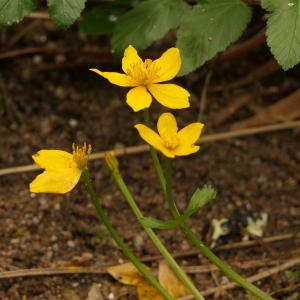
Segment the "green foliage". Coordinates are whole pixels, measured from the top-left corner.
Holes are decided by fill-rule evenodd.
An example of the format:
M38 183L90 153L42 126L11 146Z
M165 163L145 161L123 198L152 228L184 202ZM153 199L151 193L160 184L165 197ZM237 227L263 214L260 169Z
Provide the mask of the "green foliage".
M112 46L116 53L120 55L125 48L130 44L139 49L143 49L151 45L152 42L161 38L171 29L179 26L181 17L188 7L182 0L149 0L140 3L131 10L119 18L114 30L112 40Z
M184 213L185 216L189 216L196 212L202 207L212 200L216 197L216 192L213 187L205 185L202 189L197 189L194 193Z
M24 17L36 8L37 2L36 0L0 0L0 25L7 26L7 25L11 25L12 23L21 21Z
M181 49L182 65L180 75L185 75L202 65L239 38L245 29L251 18L252 13L251 8L246 5L244 0L199 0L196 5L188 5L186 0L114 0L96 6L86 13L80 25L80 30L86 33L95 35L112 33L111 45L117 55L121 55L124 49L130 44L140 50L144 49L163 37L170 29L177 29L177 47ZM288 70L300 62L300 0L261 0L261 6L270 13L268 17L266 34L268 45L272 53L284 70ZM85 6L86 0L47 0L49 17L60 27L66 29L77 20ZM20 21L37 7L38 0L0 0L0 26L7 26Z
M186 221L192 214L196 212L202 207L215 198L216 194L215 190L210 186L205 185L202 189L197 189L193 195L190 201L188 206L182 215L178 218L173 220L169 220L165 221L156 219L151 217L146 217L141 220L143 226L150 228L157 229L168 229L175 228L181 225L181 223Z
M85 6L85 4L86 0L47 0L48 4L49 12L49 14L51 18L58 26L63 28L65 29L69 27L80 15Z
M249 22L251 18L251 9L243 2L239 0L208 0L194 6L191 11L186 14L179 29L177 37L177 47L180 48L183 61L183 66L181 70L181 75L187 74L203 64L219 52L224 50L228 45L239 38Z
M119 0L118 3L113 2L101 5L94 8L86 13L85 14L83 19L80 24L80 30L88 34L97 35L108 33L112 32L117 21L119 17L127 11L127 7L123 4L122 6Z
M299 0L293 0L289 1L285 0L263 0L261 5L271 13L267 23L267 43L276 59L283 68L284 70L288 70L300 62L300 5Z
M179 219L169 220L165 221L156 219L151 217L144 217L141 221L143 225L144 226L149 228L158 229L169 229L178 227L184 220L184 218L183 217L177 218Z

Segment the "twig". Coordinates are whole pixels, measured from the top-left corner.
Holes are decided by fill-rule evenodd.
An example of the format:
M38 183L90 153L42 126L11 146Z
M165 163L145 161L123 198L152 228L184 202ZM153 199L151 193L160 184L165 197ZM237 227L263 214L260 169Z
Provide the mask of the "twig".
M45 268L25 269L12 271L2 272L0 274L0 279L7 279L25 277L50 276L62 275L71 274L107 274L106 268L99 268L95 269L83 267L60 267L58 268ZM255 282L266 278L290 268L300 263L300 258L293 258L278 266L271 268L265 270L257 274L248 277L247 280L250 282ZM239 287L234 283L230 283L222 285L218 287L210 288L202 293L205 297L213 294L221 289L224 291ZM187 300L194 299L193 296L187 296L183 297L177 300Z
M6 47L9 48L16 44L21 38L33 29L38 25L40 24L40 21L38 20L34 20L26 26L24 27L13 36L8 41L6 44Z
M204 84L202 89L200 102L199 111L197 119L198 122L200 122L204 113L205 107L206 107L207 99L207 92L209 83L212 75L212 71L210 69L207 74L205 78Z
M255 275L247 277L247 281L248 281L252 283L266 278L271 276L279 272L281 272L294 266L300 263L300 258L295 258L290 260L279 266L276 266L272 268L267 269ZM208 296L213 294L219 290L219 287L215 288L211 288L204 291L202 293L203 296ZM220 286L223 290L227 290L237 288L238 286L234 283L229 283L221 286ZM194 299L193 296L185 296L187 297L182 297L177 300L187 300Z
M238 138L246 136L259 134L276 131L295 128L300 127L300 120L298 121L284 122L266 126L256 127L244 129L233 131L224 132L203 136L199 141L200 144L205 143L218 141L225 140L233 138ZM27 165L15 167L5 168L0 171L0 176L12 174L21 173L39 170L40 168L34 164L32 165ZM119 149L114 150L116 156L123 156L129 154L136 154L145 152L149 150L148 145L138 145L140 146L135 146ZM103 159L105 154L109 150L105 150L107 151L98 152L91 155L90 159L93 160L99 159Z
M271 266L276 266L283 263L287 261L287 259L285 260L264 259L259 259L257 260L251 260L239 262L240 261L229 261L229 264L234 267L238 269L249 269L262 267ZM206 264L208 265L192 266L188 266L184 267L184 269L187 273L192 274L207 273L216 271L220 270L217 267L211 264Z
M29 18L36 19L50 19L49 16L50 15L46 12L41 11L38 11L30 13L27 17Z
M230 101L230 102L227 106L222 108L213 118L213 124L218 125L222 124L229 118L237 111L242 107L256 98L259 97L272 95L280 93L284 90L284 87L280 88L276 86L271 86L264 89L256 91L246 93L239 95Z
M83 267L72 266L68 267L45 268L43 268L23 269L11 271L0 272L0 279L7 279L25 277L47 276L65 275L68 274L105 274L107 273L106 268L91 268Z
M226 83L221 85L211 86L210 91L219 92L221 92L225 90L230 90L232 89L241 87L252 83L253 82L266 77L280 70L282 68L281 67L273 57L272 59L261 65L249 73L244 77L239 80L236 80L232 82Z
M226 250L230 251L236 249L241 249L249 247L257 246L257 242L252 240L248 240L250 241L244 241L232 243L214 248L214 251L222 251ZM289 233L285 234L264 238L261 240L265 243L273 243L290 239L299 239L300 237L300 233ZM172 254L174 258L176 258L192 256L199 254L199 250L191 250L189 251L173 253ZM161 259L163 258L159 255L155 255L157 256L151 256L140 259L144 262L148 262Z
M271 296L275 296L278 297L280 295L287 294L291 294L292 291L295 291L299 289L300 287L300 283L298 284L297 284L283 288L272 293L271 292Z
M37 54L67 54L77 56L81 56L95 58L100 58L106 61L106 63L114 63L115 60L111 51L109 48L91 49L85 49L63 48L60 47L54 43L49 43L44 46L38 47L33 47L23 48L6 51L0 52L0 59L14 58L19 56Z
M23 269L16 270L10 271L6 271L0 272L0 279L6 279L30 277L47 276L52 276L72 274L107 274L107 268L116 265L113 263L109 263L98 267L82 267L78 266L60 267L41 268ZM265 266L268 265L276 265L286 262L290 260L251 260L247 261L243 261L242 263L234 262L230 263L240 269L246 269ZM208 265L190 266L182 267L187 273L191 274L208 273L219 269L213 265Z
M238 57L246 53L251 50L255 50L256 49L265 42L266 39L265 34L265 29L263 29L260 31L252 37L247 40L236 45L234 45L229 48L223 52L217 57L215 59L218 63L224 61L230 60L234 58Z

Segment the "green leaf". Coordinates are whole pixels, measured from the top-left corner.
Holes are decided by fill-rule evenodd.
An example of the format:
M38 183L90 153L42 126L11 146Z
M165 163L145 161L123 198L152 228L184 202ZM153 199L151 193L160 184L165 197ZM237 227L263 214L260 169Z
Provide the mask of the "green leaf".
M85 4L86 0L47 0L48 4L49 12L49 14L51 18L57 25L57 26L61 27L65 29L75 22L75 21L80 15L85 6Z
M80 24L80 30L88 34L97 35L104 34L112 32L117 21L119 17L127 11L127 8L123 5L115 5L113 1L112 3L100 5L85 13L83 19Z
M288 70L300 62L300 0L281 0L267 1L262 1L262 6L272 12L267 22L267 29L266 33L267 37L267 43L270 48L272 53L278 62L283 68L284 70Z
M213 187L205 185L202 189L197 189L191 198L190 202L183 215L187 217L198 211L198 210L216 197L216 192Z
M37 2L36 0L0 0L0 25L5 25L3 26L11 25L12 23L21 21L23 18L36 8Z
M125 48L130 44L139 49L144 49L152 44L156 40L161 38L171 29L179 26L182 14L187 10L188 6L181 0L150 0L139 3L131 10L120 17L113 31L112 46L116 54L120 55Z
M252 14L250 8L243 2L239 0L208 0L194 6L185 16L178 31L177 38L177 47L180 47L183 64L180 75L186 74L194 70L216 55L217 53L226 49L226 47L239 38L249 22Z
M271 11L275 9L277 0L262 0L261 2L261 6L265 9L269 11Z
M182 216L179 218L174 220L170 220L166 221L160 220L150 217L145 217L141 219L141 221L142 225L149 228L158 229L169 229L178 227L185 219L186 218Z

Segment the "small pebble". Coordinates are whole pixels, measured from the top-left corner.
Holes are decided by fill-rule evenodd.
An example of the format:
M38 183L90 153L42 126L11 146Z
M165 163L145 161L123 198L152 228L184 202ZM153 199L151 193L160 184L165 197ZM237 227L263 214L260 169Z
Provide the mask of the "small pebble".
M68 241L67 242L67 246L71 248L74 248L75 246L75 245L74 241L70 240Z
M113 297L115 297L113 293L109 293L108 298L109 299L111 300L115 298Z

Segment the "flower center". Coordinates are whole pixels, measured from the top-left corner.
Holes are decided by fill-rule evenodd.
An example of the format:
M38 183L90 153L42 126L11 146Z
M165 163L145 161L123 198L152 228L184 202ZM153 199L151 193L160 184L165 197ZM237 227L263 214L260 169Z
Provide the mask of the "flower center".
M171 150L175 149L179 144L179 140L177 132L173 131L170 132L169 130L164 132L161 135L163 142L165 147Z
M157 67L153 64L151 59L146 59L145 62L141 63L132 64L128 69L127 71L127 75L133 80L134 84L138 85L139 86L145 86L152 83L154 79L158 78L158 72Z
M82 170L86 167L91 151L91 145L87 145L85 142L84 145L81 147L77 146L76 147L74 143L72 147L73 149L73 159L76 164L78 168L78 169Z

